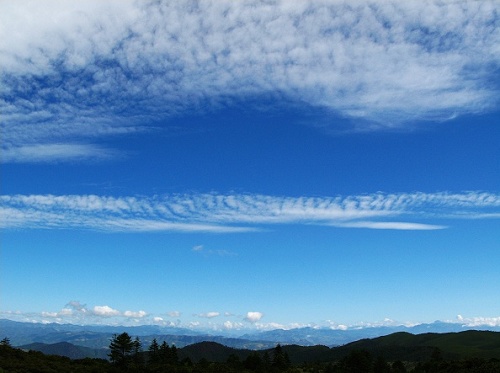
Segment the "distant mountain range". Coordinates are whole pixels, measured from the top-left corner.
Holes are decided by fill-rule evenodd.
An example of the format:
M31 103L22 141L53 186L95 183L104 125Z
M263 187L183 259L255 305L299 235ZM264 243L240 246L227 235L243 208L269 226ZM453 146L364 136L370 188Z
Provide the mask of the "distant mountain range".
M238 337L204 334L188 329L150 325L138 326L116 326L56 324L29 323L0 319L0 339L8 336L13 346L21 346L36 343L53 344L66 342L76 346L85 347L95 350L105 349L109 346L110 338L115 334L126 332L132 336L139 336L146 349L155 337L159 343L165 341L171 345L175 344L179 348L201 342L214 342L228 347L242 349L259 350L271 348L278 344L307 346L322 345L331 347L345 345L352 342L368 338L375 338L399 332L404 332L413 334L462 332L468 330L479 330L500 331L500 327L480 327L470 328L457 323L436 322L428 324L422 324L411 327L401 326L393 326L371 327L341 330L325 328L301 328L286 330L277 330L247 333Z
M436 321L432 323L415 325L410 327L402 325L398 326L387 326L356 328L351 328L344 330L324 328L310 328L310 327L285 330L278 329L251 334L245 334L240 337L251 341L260 340L278 342L282 344L295 344L305 346L319 345L334 346L342 345L365 338L374 338L400 332L405 332L413 334L432 333L441 333L460 332L468 330L500 331L500 327L481 326L475 327L469 327L461 324Z
M500 355L500 333L485 331L464 331L457 333L428 333L416 335L404 332L400 332L372 339L364 339L341 346L330 348L326 346L306 346L290 345L282 346L283 351L288 355L292 363L326 362L339 361L354 351L365 350L374 357L382 356L389 361L405 361L418 362L429 361L438 349L441 357L447 360L479 359L498 359ZM178 349L178 356L180 360L187 358L196 363L202 359L213 362L226 362L230 356L236 356L241 362L256 351L252 350L231 348L215 342L200 342ZM19 347L24 350L33 350L40 351L46 354L65 356L75 359L87 357L107 358L107 350L97 350L76 346L66 342L62 342L54 344L36 343ZM266 353L272 356L273 348L257 351L262 356Z

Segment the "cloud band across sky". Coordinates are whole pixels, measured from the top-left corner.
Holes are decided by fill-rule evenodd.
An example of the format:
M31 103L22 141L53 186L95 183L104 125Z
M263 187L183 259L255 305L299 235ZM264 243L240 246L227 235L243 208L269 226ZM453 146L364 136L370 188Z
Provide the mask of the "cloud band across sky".
M0 3L0 37L2 162L49 162L67 159L108 158L112 152L96 145L105 136L142 131L151 124L193 108L208 107L213 108L252 96L275 94L290 100L327 108L345 117L364 119L357 124L360 130L393 127L417 119L445 119L463 114L486 112L498 104L498 87L491 83L498 80L500 21L495 1L442 2L398 1L309 1L241 2L216 0L163 2L149 1L90 1L78 2L38 1L7 2Z
M342 197L277 197L261 195L227 195L205 194L143 197L110 197L91 195L0 195L0 215L2 228L27 229L85 229L116 232L144 232L165 231L231 233L258 230L281 224L309 224L351 228L391 229L402 230L422 230L443 229L447 226L424 223L429 220L454 218L459 219L500 218L500 195L483 192L466 192L462 193L425 193L377 194Z

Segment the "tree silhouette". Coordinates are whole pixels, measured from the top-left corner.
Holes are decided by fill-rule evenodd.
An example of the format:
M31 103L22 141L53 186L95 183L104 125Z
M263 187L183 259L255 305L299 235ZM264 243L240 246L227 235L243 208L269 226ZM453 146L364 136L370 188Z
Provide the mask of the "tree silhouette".
M133 346L132 351L132 358L135 369L139 369L144 366L144 357L142 353L142 343L141 343L139 338L137 336L134 341L132 343Z
M283 371L287 369L291 364L287 353L283 351L283 350L280 344L277 344L273 351L274 355L273 356L272 367L279 371Z
M159 345L156 339L157 338L154 338L151 343L148 349L148 364L152 366L153 366L159 363L160 359L159 354Z
M364 350L352 350L348 355L343 358L341 362L344 372L360 373L361 372L368 372L372 371L372 359L371 355L368 351Z
M159 359L161 364L164 365L170 364L171 360L171 351L169 345L165 342L167 341L163 341L163 342L159 348L159 355L160 359Z
M392 371L396 373L406 373L406 368L403 362L399 360L398 360L394 362L393 361L392 367Z
M378 356L375 360L374 364L373 365L373 372L376 373L389 373L391 369L390 365L387 362L382 356Z
M177 347L174 345L172 345L170 349L170 359L172 364L177 364L179 357L178 359Z
M124 333L117 335L115 334L111 340L109 347L110 351L109 355L111 362L122 368L126 368L129 362L132 353L134 349L134 343L132 339L128 333L124 332Z
M249 370L254 371L262 370L263 362L261 358L258 353L254 352L248 356L245 360L244 363L244 367Z

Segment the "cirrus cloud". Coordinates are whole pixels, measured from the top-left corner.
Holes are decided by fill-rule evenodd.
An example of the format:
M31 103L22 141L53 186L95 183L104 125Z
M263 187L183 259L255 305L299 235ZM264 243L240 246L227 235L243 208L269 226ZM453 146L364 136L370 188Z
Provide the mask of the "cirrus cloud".
M353 124L357 131L399 127L416 119L442 120L469 113L483 113L498 105L498 86L491 83L498 80L500 25L496 1L467 2L415 1L307 1L239 2L220 0L198 2L108 1L65 2L24 0L0 3L0 64L2 68L0 99L3 162L50 162L64 160L105 158L117 155L115 151L94 145L92 139L153 129L150 124L204 106L215 108L252 96L277 95L290 101L327 109L344 117L362 119Z
M207 194L154 196L150 197L113 197L90 195L0 195L0 226L5 229L88 229L115 232L140 232L163 231L229 233L257 231L262 228L282 224L312 224L346 228L388 229L403 230L433 230L446 228L446 225L421 222L429 219L449 222L453 219L495 219L499 217L500 195L492 193L474 191L458 193L423 193L375 194L340 197L280 197L261 195L229 195ZM225 250L205 251L222 255L235 255ZM192 248L196 252L205 252L203 246L199 245Z

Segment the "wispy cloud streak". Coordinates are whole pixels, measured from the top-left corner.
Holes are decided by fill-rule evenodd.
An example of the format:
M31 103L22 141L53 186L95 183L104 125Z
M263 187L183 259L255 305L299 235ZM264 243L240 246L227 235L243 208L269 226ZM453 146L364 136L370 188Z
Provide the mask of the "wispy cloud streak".
M155 231L203 232L226 233L252 231L278 224L312 224L351 228L418 230L429 230L446 228L442 225L422 223L422 220L451 218L462 219L494 218L499 216L500 195L483 192L466 192L462 193L425 193L377 194L342 197L277 197L261 195L229 195L207 194L142 197L110 197L91 195L0 195L0 219L2 228L41 229L86 229L106 231L150 232Z
M310 1L240 2L219 0L198 2L186 1L165 2L145 1L77 1L35 1L0 2L0 64L2 68L0 96L2 151L8 150L7 162L26 162L30 160L23 152L26 146L81 143L99 137L145 130L143 124L206 105L213 107L253 95L276 94L315 106L322 106L348 117L365 119L362 130L397 126L415 119L444 119L467 113L485 112L498 103L498 87L490 83L498 80L500 21L495 0L462 2L378 1ZM37 151L33 159L40 162L44 157ZM67 159L61 148L57 155L57 159ZM44 161L54 161L56 153L52 152ZM76 151L66 147L69 159Z
M8 163L29 161L30 162L47 162L58 161L62 159L69 160L78 160L97 159L95 160L110 158L114 156L114 151L97 146L88 144L43 144L27 145L11 147L6 147L2 152L0 156L0 161Z

